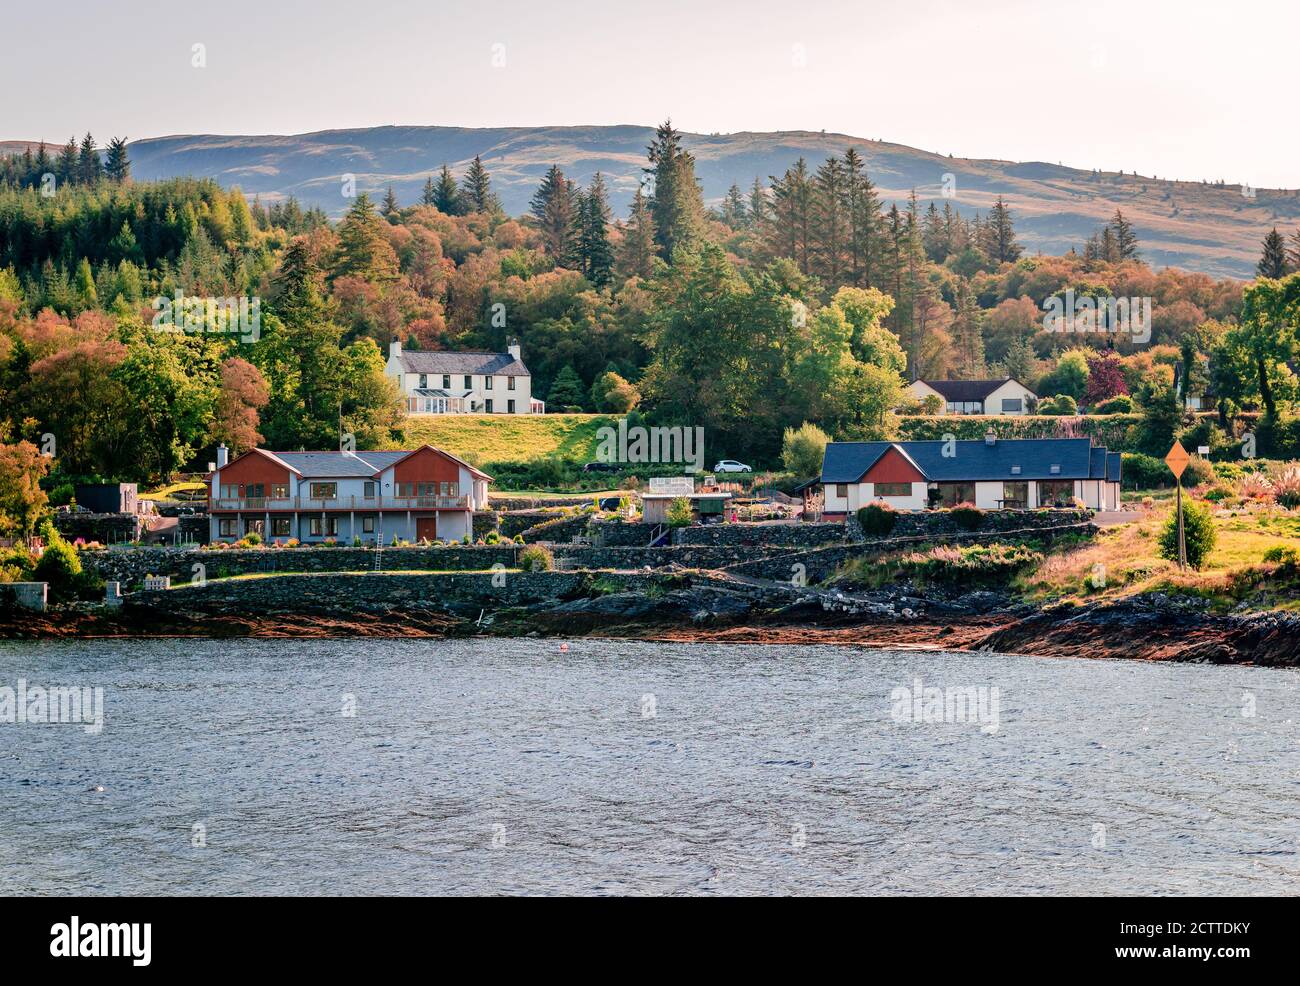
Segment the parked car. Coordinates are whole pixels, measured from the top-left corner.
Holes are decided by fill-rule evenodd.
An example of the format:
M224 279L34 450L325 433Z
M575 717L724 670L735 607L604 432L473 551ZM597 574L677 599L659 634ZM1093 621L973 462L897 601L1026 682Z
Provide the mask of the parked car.
M753 471L751 466L734 460L720 460L714 467L713 471L716 473L748 473Z
M583 471L587 473L614 473L619 472L621 467L617 463L594 461L586 463L583 467Z

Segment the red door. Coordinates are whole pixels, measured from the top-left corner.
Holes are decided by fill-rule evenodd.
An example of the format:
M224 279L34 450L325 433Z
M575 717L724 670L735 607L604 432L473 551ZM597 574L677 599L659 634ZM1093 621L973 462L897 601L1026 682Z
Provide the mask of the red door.
M433 541L436 537L436 517L416 517L416 532L417 540L426 540Z

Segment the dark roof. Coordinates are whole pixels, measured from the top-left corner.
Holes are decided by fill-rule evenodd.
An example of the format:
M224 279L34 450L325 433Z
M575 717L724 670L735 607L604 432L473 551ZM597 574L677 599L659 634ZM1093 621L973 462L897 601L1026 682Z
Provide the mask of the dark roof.
M1105 448L1093 449L1089 438L1071 439L1007 439L988 445L982 440L948 442L930 441L831 443L826 447L821 478L823 483L856 483L892 445L913 461L927 480L934 482L957 481L992 481L1014 479L1073 479L1106 478L1110 463Z
M305 478L328 478L367 477L372 476L408 455L410 451L368 451L352 453L337 451L305 451L301 452L268 452Z
M1003 385L1015 379L1009 377L995 380L973 380L965 381L943 380L921 380L922 383L938 392L946 401L961 402L982 401Z
M1118 452L1107 452L1106 463L1106 480L1113 482L1120 482L1122 471L1122 455Z
M402 350L399 356L403 372L430 374L463 374L521 376L531 376L522 361L507 353L423 351Z

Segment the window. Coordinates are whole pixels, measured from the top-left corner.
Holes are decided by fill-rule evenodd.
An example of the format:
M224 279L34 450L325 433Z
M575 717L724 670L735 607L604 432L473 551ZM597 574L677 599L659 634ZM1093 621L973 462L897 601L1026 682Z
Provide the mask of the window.
M974 503L976 496L974 483L963 482L955 483L939 483L938 487L940 495L939 502L945 507L950 508L960 503Z
M1005 509L1023 509L1027 506L1028 492L1028 482L1005 482L1001 506Z
M507 413L514 414L516 410L516 401L512 399L507 401Z
M1069 480L1056 480L1052 481L1039 481L1038 486L1038 499L1041 506L1055 505L1068 506L1073 498L1074 483Z
M272 484L272 497L276 499L287 499L289 495L289 487L287 483Z
M238 484L222 484L220 487L220 497L224 499L236 499L240 497L240 488Z
M1002 413L1020 413L1023 408L1022 399L1018 398L1004 398L1002 401Z
M419 374L419 388L427 388L428 385L427 380L427 374Z
M313 517L309 519L309 529L311 536L335 536L338 532L338 518L332 516L324 518L318 517Z
M453 482L443 482L439 484L440 486L440 495L453 497L457 496L457 484Z
M219 537L233 537L237 536L237 520L234 518L221 518L218 522L218 527Z
M899 497L911 495L911 483L875 483L873 487L875 496L888 497Z
M847 484L836 484L835 489L835 496L838 498L846 499L848 494L847 491Z
M451 379L450 375L444 374L442 377L442 388L446 390L450 389L451 385L450 381Z
M372 481L366 481L363 485L363 495L365 499L373 499L376 494L376 483Z
M464 389L469 390L473 389L473 379L471 375L464 375Z
M488 375L484 377L485 384L484 382L485 389L493 389L494 383L494 377Z
M333 482L312 482L310 485L310 499L324 500L329 499L335 499L337 495L337 483Z
M247 484L246 489L246 496L251 499L256 499L265 498L265 484Z
M493 400L488 398L485 402L485 409L486 413L493 413Z
M512 376L507 378L507 389L511 391L516 390L516 378Z
M434 482L408 483L397 483L397 496L401 498L424 497L436 496L438 492L438 484Z
M272 518L272 532L273 536L289 536L292 534L291 523L291 518L285 517Z
M372 516L367 516L362 518L362 529L363 533L373 533L375 528L375 518Z

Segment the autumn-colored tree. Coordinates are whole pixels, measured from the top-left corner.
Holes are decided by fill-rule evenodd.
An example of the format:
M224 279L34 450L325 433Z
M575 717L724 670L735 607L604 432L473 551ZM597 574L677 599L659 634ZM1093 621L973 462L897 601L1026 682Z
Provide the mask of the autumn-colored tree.
M49 500L39 483L49 472L51 460L30 442L22 441L11 445L0 444L0 532L9 537L30 538L46 509Z
M209 438L214 443L225 443L231 450L232 456L261 444L265 439L258 430L260 409L269 402L269 388L259 369L240 357L230 357L221 364L221 376L220 391L214 408Z

